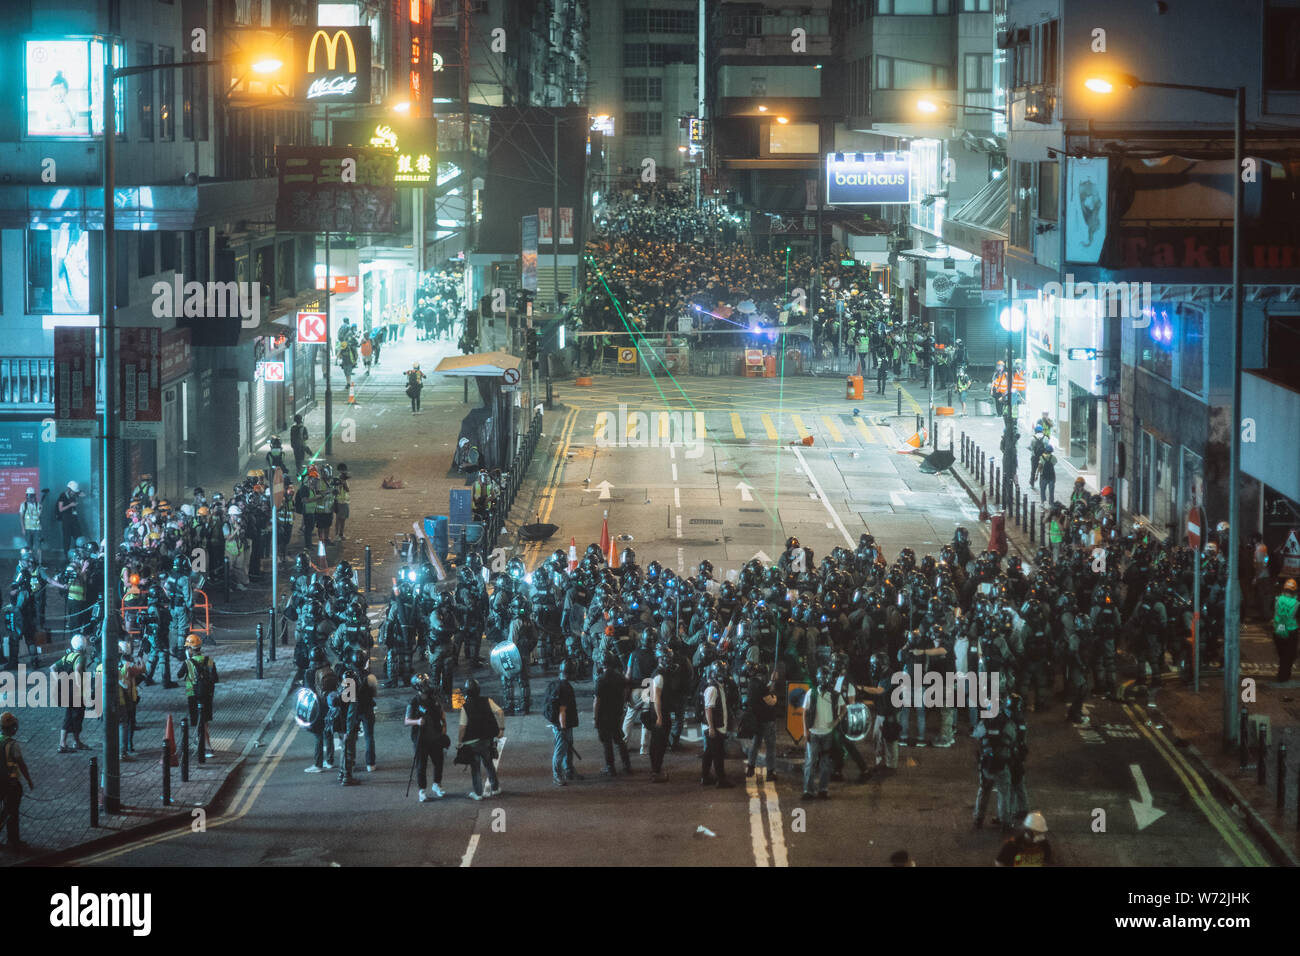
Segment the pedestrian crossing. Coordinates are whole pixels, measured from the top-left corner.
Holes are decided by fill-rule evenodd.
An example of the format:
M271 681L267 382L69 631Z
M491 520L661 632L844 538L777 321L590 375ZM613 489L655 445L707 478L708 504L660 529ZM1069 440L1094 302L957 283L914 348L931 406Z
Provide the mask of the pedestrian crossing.
M618 411L592 411L585 413L592 438L597 445L659 447L699 441L756 444L798 442L811 438L814 446L859 447L866 445L896 446L899 441L889 427L852 414L815 414L806 410L802 412L747 412L668 410L639 407L620 407ZM586 430L580 424L578 435Z

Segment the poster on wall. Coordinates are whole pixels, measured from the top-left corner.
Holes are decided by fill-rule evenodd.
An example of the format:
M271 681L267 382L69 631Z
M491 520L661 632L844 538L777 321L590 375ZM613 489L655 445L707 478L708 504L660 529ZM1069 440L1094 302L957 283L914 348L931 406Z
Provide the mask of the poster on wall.
M96 328L59 327L54 330L54 389L55 417L59 434L71 437L94 437L96 421Z
M0 513L16 514L25 498L26 487L40 488L38 456L40 423L0 423Z
M103 69L105 58L105 42L87 37L25 41L25 99L28 136L89 137L102 133ZM116 84L117 100L116 122L119 130L125 122L123 86ZM114 44L114 66L123 65L122 44Z
M520 285L523 290L537 292L538 234L538 216L523 216L522 221L522 231Z
M1067 262L1086 264L1098 264L1107 237L1108 197L1108 157L1070 157L1067 166L1066 227L1065 241Z
M125 438L155 438L160 434L162 417L161 400L161 330L154 328L122 328L117 330L119 363L118 423L120 435Z
M561 207L559 219L559 243L562 245L572 245L574 242L574 212L573 207Z

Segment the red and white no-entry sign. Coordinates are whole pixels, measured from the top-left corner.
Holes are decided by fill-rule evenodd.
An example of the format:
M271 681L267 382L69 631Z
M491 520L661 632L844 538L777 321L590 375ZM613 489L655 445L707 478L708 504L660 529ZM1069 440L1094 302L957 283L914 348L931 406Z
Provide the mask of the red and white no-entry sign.
M1199 550L1201 546L1205 521L1205 516L1199 507L1193 506L1189 511L1187 517L1187 531L1189 546Z
M299 344L324 344L326 340L326 315L322 312L297 312L297 339Z

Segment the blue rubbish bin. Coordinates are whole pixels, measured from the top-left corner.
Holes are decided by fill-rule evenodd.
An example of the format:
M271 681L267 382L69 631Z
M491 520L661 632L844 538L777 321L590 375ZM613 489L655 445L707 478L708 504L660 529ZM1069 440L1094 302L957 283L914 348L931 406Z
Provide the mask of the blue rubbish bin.
M433 541L433 551L441 562L446 562L449 548L449 516L436 515L424 517L424 526L425 534Z

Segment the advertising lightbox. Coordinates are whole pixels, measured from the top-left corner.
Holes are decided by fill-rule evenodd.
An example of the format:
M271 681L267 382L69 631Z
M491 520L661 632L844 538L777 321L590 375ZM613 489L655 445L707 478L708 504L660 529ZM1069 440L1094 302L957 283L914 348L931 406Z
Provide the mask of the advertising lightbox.
M910 200L909 154L905 152L890 153L828 154L826 160L827 204L834 205L907 204Z
M27 136L86 137L102 134L103 73L106 42L95 38L25 40L25 100ZM117 127L122 130L125 120L125 95L119 80L117 87ZM122 44L114 44L114 66L121 66L123 62Z

